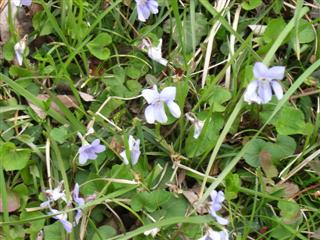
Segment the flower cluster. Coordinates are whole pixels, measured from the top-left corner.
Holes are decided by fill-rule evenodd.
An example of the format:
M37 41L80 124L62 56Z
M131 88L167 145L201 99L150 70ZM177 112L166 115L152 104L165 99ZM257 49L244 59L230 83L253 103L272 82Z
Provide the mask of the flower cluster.
M86 203L85 202L84 198L79 197L79 186L77 182L75 185L72 194L72 201L68 202L67 203L65 192L66 191L62 190L62 186L63 182L61 182L56 188L52 190L50 189L45 191L48 200L40 204L41 207L50 209L48 215L54 215L53 218L59 221L63 226L66 231L66 232L71 233L73 226L79 225L78 224L82 216L82 210L78 209L75 217L75 221L72 223L69 221L66 213L53 208L53 206L57 201L61 199L62 200L66 203L66 206L71 206L69 205L73 203L76 207L80 207L84 205Z

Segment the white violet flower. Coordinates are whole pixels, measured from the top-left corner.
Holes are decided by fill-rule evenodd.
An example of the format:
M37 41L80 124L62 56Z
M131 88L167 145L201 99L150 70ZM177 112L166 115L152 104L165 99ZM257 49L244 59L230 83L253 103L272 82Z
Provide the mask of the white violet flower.
M283 66L277 66L269 68L262 62L257 62L254 66L253 71L255 79L254 81L250 82L244 94L244 100L250 104L251 102L255 102L259 104L265 104L269 102L272 98L272 90L279 101L283 96L283 91L282 87L278 81L284 79L285 67Z
M129 160L130 157L132 165L134 165L137 163L141 152L140 151L140 139L134 139L132 135L130 135L128 141L130 156L129 158L128 157L126 154L126 150L122 151L120 154L120 155L123 159L124 164L127 165L129 164Z
M43 207L50 207L50 205L51 203L56 201L60 199L61 199L66 202L67 202L66 195L65 196L65 191L63 190L62 189L63 182L60 182L58 186L54 189L52 190L50 189L45 191L45 194L48 200L49 201L42 202L40 206Z
M16 57L16 59L20 67L23 63L23 58L26 47L27 35L25 36L18 42L14 45L14 49Z
M162 39L159 40L159 42L158 46L155 47L150 44L146 39L143 39L143 46L147 48L149 58L150 58L155 61L165 66L168 64L168 60L162 57Z
M176 94L176 87L168 87L164 88L159 94L156 84L155 86L154 84L153 89L146 89L142 91L142 95L146 100L149 105L145 110L145 114L146 120L148 123L152 124L156 121L160 123L166 123L168 119L166 113L165 114L164 102L168 107L170 112L175 118L179 118L181 114L181 111L178 104L174 102Z
M189 120L194 126L194 132L193 137L196 139L198 139L201 133L205 123L205 121L202 121L198 119L194 116L191 115L194 115L190 113L186 113L185 115L188 121Z
M209 228L206 234L207 235L205 235L198 240L229 240L229 235L226 229L222 229L224 230L217 232L219 231L215 231L210 228Z
M159 228L153 228L149 230L144 232L145 237L146 236L151 235L153 237L155 237L160 230Z

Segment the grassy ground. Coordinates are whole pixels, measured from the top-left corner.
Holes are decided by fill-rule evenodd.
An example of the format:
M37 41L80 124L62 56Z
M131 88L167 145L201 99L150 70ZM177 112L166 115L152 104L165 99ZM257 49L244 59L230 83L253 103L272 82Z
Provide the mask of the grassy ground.
M235 1L222 0L158 1L158 11L143 22L138 14L136 1L86 1L82 0L52 1L34 0L32 5L17 7L9 1L1 1L0 108L0 239L44 239L49 240L74 239L182 239L243 239L320 239L320 81L320 25L320 1L267 1L257 0ZM284 97L274 97L265 103L247 102L246 87L258 78L254 72L258 61L270 67L285 66L285 76L279 82L284 91ZM159 118L159 102L153 104L146 97L155 84L159 90L175 90L174 101L178 107L162 91L167 117L166 121L151 123L150 118ZM228 224L221 224L215 214L228 220ZM214 198L215 190L224 195L225 199ZM22 47L20 63L16 44ZM155 112L144 112L150 106L156 108ZM98 138L101 146L90 146ZM155 49L162 40L162 50ZM79 184L80 192L78 196L75 184ZM221 236L213 238L211 230ZM217 210L212 210L213 203L218 204ZM222 230L230 236L222 237ZM40 204L49 200L50 204Z

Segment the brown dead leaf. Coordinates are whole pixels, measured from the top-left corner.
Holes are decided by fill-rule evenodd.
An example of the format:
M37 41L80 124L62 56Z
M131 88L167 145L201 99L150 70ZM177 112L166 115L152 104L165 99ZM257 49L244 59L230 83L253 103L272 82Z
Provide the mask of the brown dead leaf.
M208 213L207 201L206 201L200 205L199 205L196 207L197 203L197 202L199 199L200 186L198 185L194 185L191 189L183 191L182 193L192 206L197 208L196 209L196 211L200 214L204 214Z
M15 26L14 26L18 33L20 37L21 38L27 34L31 33L32 29L32 19L30 15L26 12L25 8L20 8L16 7L12 0L11 3L11 11L12 21L13 21ZM8 0L1 0L0 9L0 36L2 43L3 43L7 42L10 38L9 24L8 20L9 12Z
M8 212L13 212L19 209L20 207L20 200L18 194L7 190L7 202ZM3 212L3 207L2 202L3 204L1 197L0 200L0 212Z
M268 178L272 178L277 176L278 175L278 171L276 167L274 166L272 162L272 158L270 153L264 150L262 150L259 154L260 163L263 170L265 174Z
M285 183L277 185L279 187L283 189L284 191L284 197L287 198L292 198L299 192L299 188L296 184L289 182L285 182Z
M1 40L4 44L6 42L10 39L10 35L8 19L9 13L8 0L3 0L2 2L1 0L0 18L0 36ZM17 11L17 7L11 2L11 12L12 16L15 16ZM15 18L11 19L14 20L14 19Z
M57 98L63 103L65 107L70 108L78 108L78 106L74 97L70 95L57 95ZM40 108L28 100L27 101L29 105L36 113L39 117L43 119L46 117L46 113ZM63 113L59 108L56 103L52 101L50 107L62 115L63 115ZM36 97L41 100L46 101L49 99L49 95L45 94L41 94Z

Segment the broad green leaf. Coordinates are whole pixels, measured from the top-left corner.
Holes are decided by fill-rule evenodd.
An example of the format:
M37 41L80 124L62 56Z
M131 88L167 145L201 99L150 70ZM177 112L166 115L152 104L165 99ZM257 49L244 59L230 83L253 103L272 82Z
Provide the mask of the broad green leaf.
M282 17L278 17L280 18L273 19L269 22L265 31L263 35L263 38L266 43L270 43L275 41L284 28L285 28L286 24Z
M288 136L280 135L278 135L276 143L267 143L264 149L265 150L271 154L272 159L273 163L277 164L279 161L281 159L293 154L296 148L296 143L294 139Z
M212 111L215 112L222 112L226 109L225 108L222 104L230 100L231 98L231 92L226 89L222 87L215 87L212 91L208 99L209 104L212 106Z
M182 216L185 216L187 210L189 205L188 206L188 202L183 198L182 197L178 198L172 195L171 194L170 200L161 206L164 211L165 209L166 213L166 218Z
M50 225L45 226L44 229L45 240L56 240L67 239L65 238L66 236L64 228L63 230L63 225L58 221L56 221L56 222Z
M309 43L315 40L315 35L314 31L312 27L312 23L304 19L300 19L298 23L298 32L297 34L295 29L293 29L290 36L291 40L295 46L296 41L298 40L299 43Z
M241 182L240 178L238 174L229 174L225 179L225 187L226 185L225 191L225 195L226 199L231 200L236 199L239 191L239 189L241 186Z
M245 156L243 156L247 164L248 164L253 167L259 167L260 165L260 153L263 149L265 147L266 143L264 140L260 139L254 139L254 140L250 142L244 155Z
M153 212L163 204L167 202L170 198L172 194L171 193L164 190L155 190L157 191L148 192L144 192L136 193L136 195L132 197L131 205L132 209L136 211L139 211L144 208L145 209L149 212Z
M112 227L108 225L105 225L98 228L99 235L98 233L93 234L92 240L100 240L99 234L103 239L105 239L110 238L116 235L117 234L116 230Z
M68 133L67 129L63 126L62 126L58 128L53 128L50 133L50 136L56 141L61 144L63 144L67 138L68 134Z
M257 8L261 3L262 5L262 0L246 0L244 1L243 1L241 5L243 9L248 10L246 11L251 10Z
M304 120L304 116L302 111L296 108L292 107L288 107L283 109L280 113L278 118L275 122L275 126L278 133L282 135L305 134L307 134L306 129L306 125Z
M96 57L101 60L107 60L110 56L110 51L106 46L110 44L111 44L112 40L111 36L107 33L100 33L100 34L87 44L88 50L89 48L90 53Z
M302 217L299 204L298 204L293 201L289 201L283 200L278 202L278 206L281 211L280 214L282 216L282 220L287 224L292 224L296 222L302 218Z
M14 143L8 142L7 143L3 143L0 145L0 149L1 163L6 171L20 170L24 168L27 164L29 160L31 153L32 152L28 149L17 149Z

